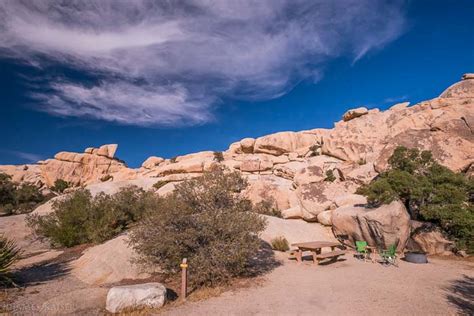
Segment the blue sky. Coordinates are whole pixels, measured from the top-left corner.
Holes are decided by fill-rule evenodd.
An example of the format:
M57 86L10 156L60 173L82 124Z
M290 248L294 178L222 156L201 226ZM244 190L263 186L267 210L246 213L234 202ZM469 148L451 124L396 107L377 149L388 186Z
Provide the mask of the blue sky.
M138 166L150 155L168 157L204 150L226 150L229 144L245 137L256 137L279 131L331 127L348 108L364 106L384 109L395 103L406 101L413 103L435 97L466 72L474 72L474 1L393 1L387 2L366 0L316 1L264 1L239 3L221 0L213 3L192 0L162 5L147 1L83 1L73 7L51 1L36 1L34 7L27 1L8 1L0 2L0 125L0 164L21 164L51 157L58 151L81 151L87 147L110 143L119 143L117 155L131 166Z

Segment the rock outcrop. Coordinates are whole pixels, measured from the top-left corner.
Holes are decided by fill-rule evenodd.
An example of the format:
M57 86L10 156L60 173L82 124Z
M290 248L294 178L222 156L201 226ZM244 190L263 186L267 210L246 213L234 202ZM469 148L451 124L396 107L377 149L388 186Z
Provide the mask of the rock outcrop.
M238 170L249 179L250 187L244 194L255 203L267 198L275 199L285 218L300 218L310 221L318 221L318 216L326 225L330 224L329 211L345 205L364 204L366 199L352 195L360 185L368 183L388 167L387 160L398 145L430 150L437 161L455 171L463 171L472 175L474 156L474 74L466 74L461 81L446 89L439 97L410 106L408 102L396 104L387 110L360 108L347 111L333 129L315 129L296 132L280 132L256 138L246 138L234 143L216 159L216 153L207 151L190 154L168 159L152 156L145 160L139 169L127 168L124 163L115 158L116 145L105 145L98 148L87 148L84 153L60 152L53 158L30 165L12 166L0 166L0 171L12 175L14 181L40 182L50 186L59 178L77 185L99 185L104 179L112 187L119 183L136 180L148 188L154 182L160 181L169 182L162 190L170 193L176 183L199 176L216 164L221 164L232 170Z
M116 143L111 145L104 145L98 148L87 148L83 153L65 152L59 152L51 159L40 161L36 164L32 164L21 166L0 166L0 171L11 175L13 180L17 182L22 182L41 183L49 187L54 185L55 180L61 179L66 181L73 185L80 185L98 182L113 178L114 180L129 179L134 178L135 172L127 167L123 162L113 157L117 149Z
M404 249L410 235L411 228L409 215L404 205L400 201L395 201L387 205L374 209L352 206L344 206L335 210L332 214L332 228L335 236L346 235L353 246L357 240L365 240L371 246L387 249L391 244L396 244L398 252Z

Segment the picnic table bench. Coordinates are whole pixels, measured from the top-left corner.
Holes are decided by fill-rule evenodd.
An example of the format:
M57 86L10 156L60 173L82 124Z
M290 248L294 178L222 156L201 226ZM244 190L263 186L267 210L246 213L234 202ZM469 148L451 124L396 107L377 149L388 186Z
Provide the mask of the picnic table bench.
M303 251L310 251L312 254L314 264L315 263L321 263L319 262L326 259L337 260L338 257L343 255L347 252L343 250L334 250L337 248L341 248L342 246L339 242L316 241L312 241L314 242L310 242L296 243L291 245L299 249L293 251L297 261L302 263L302 255ZM331 251L322 253L322 248L331 248Z

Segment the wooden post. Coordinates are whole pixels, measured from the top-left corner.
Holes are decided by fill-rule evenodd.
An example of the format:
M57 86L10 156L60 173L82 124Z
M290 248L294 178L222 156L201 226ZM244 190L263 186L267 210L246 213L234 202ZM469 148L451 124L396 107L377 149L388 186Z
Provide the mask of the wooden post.
M181 298L182 300L186 300L187 292L187 270L188 266L187 262L187 258L184 258L181 263L180 266L182 270L181 277Z

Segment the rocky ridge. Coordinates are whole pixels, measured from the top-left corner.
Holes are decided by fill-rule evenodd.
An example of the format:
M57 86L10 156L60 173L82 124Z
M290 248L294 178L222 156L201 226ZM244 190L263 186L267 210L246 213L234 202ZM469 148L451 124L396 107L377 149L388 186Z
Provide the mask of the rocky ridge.
M245 194L256 203L264 199L273 198L285 218L302 218L308 221L320 221L326 225L331 225L332 212L339 207L344 199L349 204L360 201L360 197L354 197L354 192L361 184L369 182L387 167L387 160L397 145L432 150L435 159L452 170L472 172L474 156L474 74L466 74L461 81L446 89L439 97L410 106L408 102L397 104L386 110L359 108L347 111L333 129L315 129L296 132L289 131L276 133L257 138L246 138L232 144L222 155L223 160L218 162L213 151L198 152L169 159L154 156L147 158L139 169L131 169L114 156L118 145L105 145L98 148L88 148L82 153L59 152L54 158L33 164L17 166L0 166L0 171L12 175L14 181L40 182L48 186L53 185L56 179L63 179L76 185L94 185L100 187L100 183L105 181L124 185L130 180L149 179L174 183L197 176L219 163L233 170L238 170L247 177L250 185ZM172 188L171 184L159 189L168 193Z

